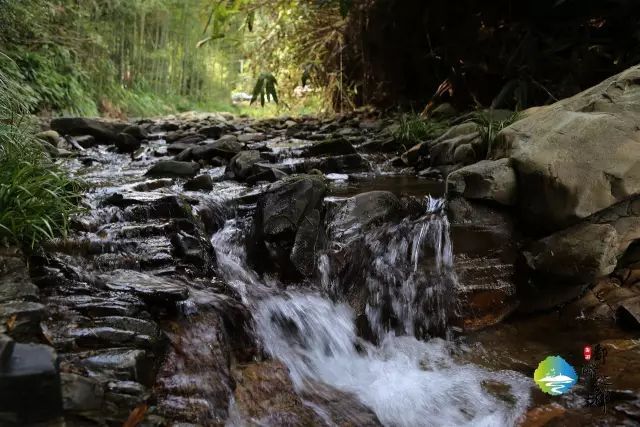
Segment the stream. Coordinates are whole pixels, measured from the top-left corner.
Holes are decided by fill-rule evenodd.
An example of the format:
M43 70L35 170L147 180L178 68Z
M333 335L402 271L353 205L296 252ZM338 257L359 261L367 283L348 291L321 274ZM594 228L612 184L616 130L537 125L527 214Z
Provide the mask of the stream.
M239 229L236 220L229 220L212 241L224 279L242 293L244 301L252 307L256 331L268 354L284 362L297 389L312 387L315 382L321 382L354 395L374 411L383 424L393 426L437 425L484 426L512 425L528 406L530 385L527 377L512 371L491 372L475 365L456 360L455 354L460 352L459 344L438 337L425 342L414 338L414 324L432 323L441 326L447 317L442 299L453 293L448 287L454 286L455 274L452 270L452 252L447 220L442 213L433 213L442 208L442 200L429 198L425 216L399 231L394 227L384 228L366 236L371 244L381 241L379 234L392 234L398 237L376 253L370 264L374 271L368 279L375 300L382 300L385 294L392 299L391 305L401 324L401 333L388 332L381 320L380 309L373 301L367 308L367 315L373 325L380 343L377 347L356 336L354 311L346 304L334 303L326 295L331 292L329 283L318 284L319 292L303 290L281 291L278 283L261 281L248 265L241 242L243 230ZM483 382L499 382L510 387L515 401L507 403L487 393L482 386ZM425 277L418 277L418 265L433 261L438 272L432 283ZM425 246L436 252L435 258L424 260ZM321 263L321 276L328 276L330 267L327 261ZM429 319L416 320L426 313L418 308L430 305ZM396 295L388 295L389 288L396 283L402 284Z
M375 135L369 125L307 119L287 129L286 122L183 117L141 121L151 131L138 151L124 154L109 145L95 144L62 160L66 167L90 186L83 200L88 210L73 221L70 238L51 242L32 261L32 276L48 309L43 332L60 357L67 425L121 425L134 408L146 408L146 426L182 425L227 426L531 426L636 425L640 365L639 344L633 333L620 329L607 316L589 316L607 310L595 291L559 310L533 314L515 314L503 321L502 308L513 314L507 280L514 268L499 254L505 244L484 228L448 219L443 180L418 177L414 171L391 166L391 155L371 154L365 147ZM229 178L224 163L231 159L210 158L198 172L211 184L208 189L186 188L187 179L144 175L167 156L212 147L212 141L195 132L211 132L212 123L241 140L241 150L254 149L279 181L272 183ZM553 397L540 392L533 380L533 371L547 355L561 355L579 371L584 344L606 344L610 354L605 371L612 379L612 411L585 405L584 386L579 382L571 393ZM279 203L265 208L264 195L283 182L305 191L285 194L286 209L304 209L312 238L294 242L285 220L271 242L256 234L259 218L281 208ZM358 154L308 156L304 150L333 132L345 131ZM311 242L314 256L296 258L297 277L280 256L283 249L307 253ZM478 296L472 323L460 324L470 299ZM259 238L265 240L263 252L250 252Z

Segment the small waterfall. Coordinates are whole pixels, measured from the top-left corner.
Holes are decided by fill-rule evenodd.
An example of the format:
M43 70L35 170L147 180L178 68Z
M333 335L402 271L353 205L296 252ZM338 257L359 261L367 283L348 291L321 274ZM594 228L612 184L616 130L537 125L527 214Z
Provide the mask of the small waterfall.
M413 220L406 218L397 224L386 224L364 232L351 230L347 237L334 235L334 245L337 249L320 258L319 269L324 289L335 297L340 298L354 287L366 287L368 293L365 310L369 324L375 336L380 339L390 330L394 330L396 334L423 337L433 334L442 334L446 332L447 322L453 310L457 279L453 265L452 247L449 235L449 224L444 211L444 200L427 197L425 216Z
M314 389L321 383L353 395L374 411L383 424L389 426L512 426L528 405L530 380L519 374L508 371L492 372L458 360L459 344L438 338L422 341L415 338L433 329L444 328L453 302L453 288L456 283L448 225L441 200L427 199L426 215L414 220L407 218L397 224L387 225L353 236L347 241L333 241L333 250L320 258L320 280L323 290L334 296L365 283L368 292L366 312L378 338L377 346L362 339L356 334L354 310L345 303L337 303L317 292L284 290L273 281L259 277L248 265L242 239L248 225L237 219L229 220L213 239L221 275L240 292L253 313L255 331L264 350L287 365L295 387L300 391ZM487 383L499 383L509 392L506 400L484 390Z

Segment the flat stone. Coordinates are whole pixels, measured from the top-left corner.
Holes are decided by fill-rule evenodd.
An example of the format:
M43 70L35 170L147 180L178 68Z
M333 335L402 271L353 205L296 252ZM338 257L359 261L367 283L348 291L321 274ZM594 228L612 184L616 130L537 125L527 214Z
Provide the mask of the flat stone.
M213 180L209 174L203 174L191 179L185 183L183 188L188 191L211 191L213 188Z
M0 304L6 302L15 300L38 301L38 289L31 280L23 260L17 257L0 257Z
M66 335L74 340L79 347L84 348L107 348L123 346L133 341L133 340L136 335L134 332L121 330L109 327L96 327L94 328L81 328L69 330Z
M162 177L194 177L200 169L200 165L193 162L184 162L172 160L161 160L152 166L146 173L147 176Z
M103 403L104 397L104 389L102 384L97 379L82 376L70 373L61 373L63 405L64 409L68 411L80 412L100 409Z
M133 270L114 270L110 274L101 276L101 279L105 281L108 288L114 291L130 292L139 297L148 303L155 304L171 304L188 298L189 294L188 288L183 284L167 278L153 276Z
M7 334L16 339L23 341L35 341L36 337L40 335L41 331L40 327L40 323L44 316L44 311L45 307L39 303L15 301L2 304L0 304L0 326L5 328Z
M116 379L138 381L145 369L144 365L146 354L145 350L119 349L105 350L86 354L87 357L83 358L81 362L88 369L106 374L114 374Z
M56 354L50 347L37 344L16 344L9 361L0 372L0 425L3 420L16 422L21 425L55 419L61 416L63 409L61 391L60 378L56 368Z

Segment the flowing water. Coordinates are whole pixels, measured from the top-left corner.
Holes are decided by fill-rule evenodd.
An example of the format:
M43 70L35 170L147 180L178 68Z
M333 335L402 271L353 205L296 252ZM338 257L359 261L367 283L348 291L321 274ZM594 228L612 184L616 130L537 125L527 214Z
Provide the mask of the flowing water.
M514 425L529 403L530 379L512 371L492 371L460 360L461 344L451 339L434 338L419 341L415 335L426 337L431 330L446 331L446 321L455 306L453 288L456 283L448 224L440 199L427 199L424 216L378 227L366 231L354 230L341 234L329 228L333 242L329 247L363 249L364 276L369 294L366 305L366 315L378 345L361 339L356 333L354 309L340 300L340 290L345 286L334 273L334 259L329 251L319 259L320 281L315 286L284 287L274 279L261 279L248 265L244 248L244 237L248 225L240 219L228 220L223 229L213 236L212 242L216 252L221 275L240 293L252 310L257 334L265 351L286 365L296 388L301 391L323 383L353 395L374 411L382 423L389 426L491 426ZM493 385L498 384L508 391L507 397L487 391ZM235 418L228 424L242 424Z

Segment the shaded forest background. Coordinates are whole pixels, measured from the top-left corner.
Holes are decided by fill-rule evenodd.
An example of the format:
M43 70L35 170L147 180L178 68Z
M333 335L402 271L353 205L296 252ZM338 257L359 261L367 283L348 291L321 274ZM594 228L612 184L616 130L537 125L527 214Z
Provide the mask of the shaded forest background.
M281 104L269 106L271 113L338 111L369 104L382 108L422 110L431 100L450 102L460 109L487 107L518 109L547 103L573 94L640 61L640 2L633 0L455 0L23 0L0 0L0 67L5 74L20 84L31 111L46 114L141 116L189 110L233 110L229 99L232 91L249 92L261 72L273 73L277 80ZM317 90L296 98L293 91L303 81Z

